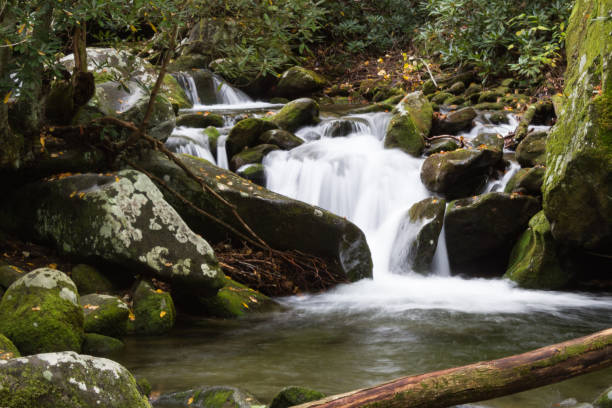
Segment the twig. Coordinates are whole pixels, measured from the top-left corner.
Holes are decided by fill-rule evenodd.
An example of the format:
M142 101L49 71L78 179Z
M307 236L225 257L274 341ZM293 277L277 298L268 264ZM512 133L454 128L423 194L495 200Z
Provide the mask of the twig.
M436 88L438 87L438 85L436 81L433 76L432 72L431 72L429 67L426 61L422 58L418 57L418 59L424 63L426 67L428 73L430 77Z

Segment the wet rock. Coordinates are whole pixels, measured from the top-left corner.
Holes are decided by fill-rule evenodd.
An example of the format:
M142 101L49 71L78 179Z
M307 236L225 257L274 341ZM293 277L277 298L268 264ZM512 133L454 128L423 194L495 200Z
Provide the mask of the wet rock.
M215 297L202 299L201 302L208 314L215 317L224 318L234 318L243 316L247 314L269 310L275 307L277 304L267 296L244 285L227 278L226 285L219 291Z
M42 352L71 350L80 351L83 337L83 313L78 303L78 293L76 287L69 277L62 272L46 268L41 268L27 274L16 281L8 288L0 303L0 332L10 339L21 352L26 355Z
M471 142L472 146L479 148L484 148L496 151L502 152L504 147L504 140L503 136L497 133L479 133Z
M280 391L273 399L270 405L270 408L285 408L325 398L325 394L318 391L302 387L292 386L291 387L287 387Z
M106 336L95 333L85 333L82 349L83 354L95 356L105 356L115 354L122 350L125 346L122 341L113 337Z
M223 197L236 205L238 212L250 227L264 240L273 247L281 249L295 249L330 260L330 272L338 276L345 276L352 281L371 276L371 263L370 252L363 234L355 225L343 218L332 214L322 209L280 195L254 185L232 173L219 168L199 159L184 155L178 155L183 163L209 186ZM159 177L164 177L165 183L202 208L210 209L218 218L240 230L244 228L237 221L230 208L205 191L191 179L176 165L157 153L144 155L138 164ZM175 197L167 194L166 199L170 201L194 230L205 232L211 240L224 240L228 232L198 214Z
M168 72L172 72L189 71L193 70L206 68L210 62L210 58L203 55L197 54L190 54L188 55L182 55L177 58L168 65Z
M473 119L477 116L476 111L471 107L467 107L448 113L449 114L434 117L432 128L432 135L451 134L455 134L463 130L467 130L471 128Z
M95 268L89 265L82 264L78 264L71 270L71 278L76 285L80 294L85 295L98 292L109 292L113 291L114 287L110 280Z
M313 71L298 66L294 66L283 73L277 85L276 92L278 96L290 98L296 98L305 96L309 96L314 93L321 91L326 86L328 81L321 75Z
M214 295L223 284L223 276L210 245L190 229L172 207L164 200L161 192L144 174L131 170L124 170L113 175L83 174L33 183L25 186L3 202L0 218L7 229L28 239L46 242L64 253L82 257L88 257L153 275L191 293L202 295Z
M446 92L439 92L430 98L430 102L435 103L440 105L444 104L444 101L448 99L453 97L453 94Z
M88 333L95 333L118 338L123 337L127 332L128 319L130 311L127 305L120 299L114 296L95 294L92 294L81 297L79 302L83 309L84 317L84 330Z
M501 112L493 112L488 116L488 120L493 124L497 125L502 124L507 124L509 123L509 119L507 115L505 113Z
M457 95L461 94L466 88L465 84L461 81L458 81L454 83L446 90L450 93Z
M430 104L421 92L415 92L405 96L396 107L394 110L394 115L388 126L384 142L385 148L398 148L411 155L416 157L420 156L424 149L425 145L424 138L428 136L430 132L432 124L433 110Z
M24 276L26 272L20 268L13 265L0 265L0 287L7 289L13 283L20 278Z
M466 101L465 97L458 95L460 96L454 96L445 100L443 104L451 107L455 107L461 105L463 105Z
M10 340L2 334L0 334L0 360L8 360L12 358L21 357L21 355L18 350Z
M230 161L230 169L234 171L243 166L249 164L261 164L265 155L272 151L279 149L278 146L269 144L262 144L254 147L245 149L238 153L233 156Z
M430 95L435 93L437 89L436 85L435 85L431 79L429 79L423 83L422 88L421 88L424 95Z
M548 136L547 132L535 132L526 136L522 142L521 141L516 150L516 159L522 167L533 167L537 165L546 165L546 141Z
M304 143L304 141L290 132L280 129L273 129L263 132L259 137L259 142L263 144L268 144L275 145L279 148L283 150L290 150Z
M443 222L446 204L446 200L435 198L426 198L412 206L402 221L398 229L391 255L391 269L405 270L406 266L411 269L418 272L426 272L430 271L432 261L434 256ZM417 236L410 242L406 242L404 238ZM409 235L407 231L413 231Z
M60 352L34 355L0 362L0 407L71 408L95 407L106 408L128 407L133 408L150 408L147 398L140 394L133 377L124 367L113 361L70 352Z
M231 130L226 141L226 149L227 153L230 158L247 148L256 146L260 135L269 130L276 129L277 127L274 123L256 118L247 118L238 122Z
M251 164L240 167L236 170L236 174L243 178L252 182L260 186L265 187L266 183L265 167L261 164Z
M537 199L529 196L513 195L502 193L494 192L472 197L453 201L449 203L444 222L447 248L451 264L463 264L487 256L499 253L508 255L511 246L526 227L529 221L540 209L540 205Z
M612 408L612 387L611 387L606 390L594 401L593 406L596 408Z
M432 143L430 147L426 148L424 155L426 156L430 156L437 153L454 151L460 148L459 143L452 139L442 139Z
M330 137L344 137L358 130L357 122L353 120L334 120L326 131L326 135Z
M485 148L480 149L460 149L442 154L440 153L429 156L424 162L421 169L421 180L430 191L442 194L449 199L468 196L477 192L486 182L491 169L501 161L502 155L501 151Z
M519 192L534 196L538 196L542 194L541 189L546 169L541 166L536 167L519 169L508 182L504 191L507 193Z
M532 289L545 289L554 290L563 288L568 282L570 278L569 274L561 266L557 249L557 245L552 236L550 224L542 210L529 220L528 227L515 244L510 257L509 265L504 277L515 281L520 287Z
M157 335L166 333L174 327L176 316L173 299L170 294L159 289L155 290L149 282L143 280L138 285L133 296L133 306L135 319L129 321L128 329L131 333L147 335Z
M500 98L504 96L504 94L497 91L483 91L482 93L481 91L478 101L478 103L493 102L497 102L499 97Z
M319 105L314 100L307 98L301 98L290 102L283 107L277 114L273 116L271 120L280 128L292 132L294 132L300 128L307 125L316 124L320 121L319 116Z
M503 103L497 102L486 102L482 103L479 103L475 105L473 105L473 109L478 110L488 110L493 111L497 110L501 110L505 109Z
M187 406L195 408L224 408L228 407L237 408L259 408L264 406L251 394L234 387L222 386L216 386L212 387L201 387L196 389L168 394L162 395L152 403L155 408L183 408Z
M481 85L474 83L470 83L470 84L465 91L464 94L468 97L475 94L479 94L483 89Z
M189 113L180 115L176 119L176 126L182 126L198 128L207 128L208 126L219 127L223 127L224 123L223 117L219 115L215 114L204 114L200 113Z

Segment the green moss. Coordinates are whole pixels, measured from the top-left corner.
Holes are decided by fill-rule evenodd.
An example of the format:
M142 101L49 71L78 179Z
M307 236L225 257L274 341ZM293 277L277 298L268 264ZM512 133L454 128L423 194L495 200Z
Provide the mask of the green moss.
M281 77L277 85L277 92L279 96L290 97L308 96L313 93L322 90L328 83L327 79L315 72L298 66L295 66L284 72Z
M71 272L71 278L76 285L79 291L79 294L84 295L99 292L111 292L114 288L110 280L107 278L95 268L89 265L81 264L74 266Z
M209 298L201 298L200 303L208 315L225 318L233 318L240 317L253 312L259 312L263 310L267 310L276 304L268 297L244 285L227 278L227 283L218 293L215 297Z
M81 297L80 302L83 308L84 314L84 330L89 333L96 333L114 337L121 337L126 334L129 314L129 310L126 304L120 299L116 297L105 295L91 294L86 296Z
M118 352L124 348L123 342L115 338L94 333L85 333L82 349L84 354L95 356L107 356Z
M483 103L479 103L475 105L472 107L476 110L503 110L505 106L501 103L495 102L485 102Z
M276 128L276 125L268 121L257 118L248 118L240 121L231 129L226 142L226 148L228 157L232 157L246 148L256 146L259 136L266 131Z
M156 290L147 282L141 281L137 287L133 296L134 310L133 332L137 334L156 335L162 334L167 332L174 326L176 315L173 301L171 295L167 292Z
M10 340L0 333L0 360L7 360L12 358L21 357L21 355L18 350Z
M273 399L269 408L286 408L308 402L319 400L325 398L325 394L318 391L309 389L302 387L291 386L280 391Z
M437 104L442 105L447 99L455 97L454 96L454 95L450 93L446 92L440 92L433 95L435 96L430 97L430 101Z
M276 150L278 150L278 146L269 144L262 144L257 146L243 150L232 157L230 161L230 169L234 171L245 165L250 164L258 164L262 163L264 156L270 152Z
M306 98L302 98L293 101L285 105L271 120L280 128L292 132L304 126L318 123L320 121L319 116L319 105L314 100Z
M180 86L177 80L170 74L166 74L164 77L161 89L161 93L174 105L176 105L181 109L191 108L192 104L187 96L185 92Z
M597 397L593 404L595 408L612 408L612 387L610 387Z
M224 123L224 120L222 116L214 113L210 114L204 114L201 112L196 113L189 113L183 114L177 117L176 122L176 126L182 126L198 128L206 128L210 126L215 127L223 127Z
M398 148L415 157L419 157L422 153L425 147L424 139L412 118L408 115L399 114L394 116L388 126L384 144L386 148Z

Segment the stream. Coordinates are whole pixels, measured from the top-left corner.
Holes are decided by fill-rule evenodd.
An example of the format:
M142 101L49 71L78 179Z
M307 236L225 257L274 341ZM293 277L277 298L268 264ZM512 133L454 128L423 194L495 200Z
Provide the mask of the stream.
M379 113L338 115L322 109L322 123L295 132L307 142L291 151L273 151L264 158L268 189L327 209L352 221L364 231L371 249L374 265L374 278L338 287L326 293L277 299L284 309L237 320L183 318L171 333L158 337L129 337L119 361L137 376L147 377L156 392L171 392L204 385L231 385L248 390L266 404L282 388L289 385L301 385L330 394L345 392L397 378L510 355L588 334L612 326L612 295L524 290L503 279L467 279L451 276L442 232L430 276L419 275L395 260L406 258L397 255L415 236L416 228L397 229L412 204L431 195L420 182L421 158L414 158L394 149L383 149L383 139L391 114ZM195 105L191 111L209 111L223 115L225 120L214 156L202 129L178 127L166 144L174 151L196 155L227 168L224 140L234 123L245 113L260 115L283 106L254 101L215 77L217 104L202 105L188 77L180 81ZM576 406L576 402L589 402L612 383L612 368L557 384L470 406L475 407L531 407ZM482 113L474 129L462 135L469 139L484 131L506 135L517 126L516 118L510 114L508 124L492 125ZM489 182L485 191L500 191L519 166L512 161L502 178ZM331 137L338 121L351 121L350 131L344 136Z

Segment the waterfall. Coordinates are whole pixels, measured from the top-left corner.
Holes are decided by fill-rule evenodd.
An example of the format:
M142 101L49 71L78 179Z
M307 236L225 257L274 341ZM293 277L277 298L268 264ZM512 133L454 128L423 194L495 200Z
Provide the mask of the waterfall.
M173 74L180 86L184 90L192 105L196 105L201 104L201 102L194 79L190 74L183 72L178 72Z
M224 169L229 169L229 165L226 150L226 142L228 135L221 135L217 140L217 156L218 160L216 164L220 167Z
M191 155L206 159L212 163L216 163L216 162L211 152L208 137L202 129L183 127L178 127L173 132L166 142L167 147L173 152Z
M243 92L227 84L222 78L215 74L212 75L213 83L218 104L229 105L238 105L254 101L250 97Z

